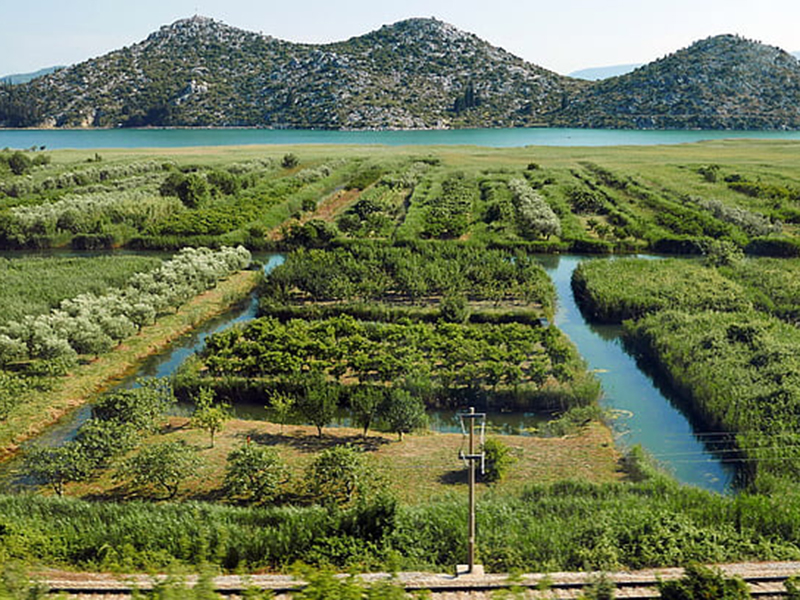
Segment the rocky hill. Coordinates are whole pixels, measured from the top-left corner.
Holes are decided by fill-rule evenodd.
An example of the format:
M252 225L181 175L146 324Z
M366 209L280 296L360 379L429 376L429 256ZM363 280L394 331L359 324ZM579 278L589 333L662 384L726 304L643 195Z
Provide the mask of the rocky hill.
M580 88L580 83L526 62L467 33L434 19L413 19L386 26L370 34L329 45L296 44L233 28L208 18L194 17L166 26L137 44L0 93L0 121L8 126L29 125L62 126L221 126L236 125L278 127L350 128L415 128L530 125L544 122L549 114L561 107L564 97Z
M722 35L699 41L687 48L621 76L598 82L575 96L555 120L553 124L583 127L682 129L800 129L800 61L783 50L730 35Z
M435 19L410 19L346 41L323 45L297 44L238 29L204 17L194 17L163 27L140 43L39 78L27 84L0 86L0 126L107 127L177 126L247 126L338 129L495 127L551 125L572 127L790 129L800 128L800 61L782 50L733 36L712 37L627 74L597 82L565 77L527 62L472 35Z

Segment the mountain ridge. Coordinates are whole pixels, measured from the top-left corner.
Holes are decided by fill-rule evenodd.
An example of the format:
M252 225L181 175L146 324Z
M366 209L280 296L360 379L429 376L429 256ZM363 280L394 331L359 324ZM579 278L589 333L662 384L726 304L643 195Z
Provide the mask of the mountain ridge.
M734 36L713 36L624 75L592 82L564 76L529 62L443 21L430 18L409 18L347 40L323 44L294 43L233 27L210 18L196 15L161 27L142 41L20 85L0 87L0 125L52 127L243 126L282 128L361 129L409 129L537 126L678 128L800 128L800 62L783 51Z
M746 39L738 35L724 34L706 38L662 58L637 68L629 73L597 82L570 99L570 104L556 118L555 124L592 128L715 129L800 129L800 61L782 49Z
M350 129L375 128L430 128L528 125L541 123L543 114L558 107L562 95L580 83L527 62L436 19L409 19L343 42L319 45L299 44L240 30L206 17L195 16L162 27L143 41L6 91L5 111L0 97L0 120L7 126L24 125L88 127L148 126L246 126Z

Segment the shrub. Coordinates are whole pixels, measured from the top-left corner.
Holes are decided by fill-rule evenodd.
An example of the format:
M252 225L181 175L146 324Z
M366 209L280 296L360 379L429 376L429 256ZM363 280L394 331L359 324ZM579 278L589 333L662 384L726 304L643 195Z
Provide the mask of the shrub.
M720 570L711 568L696 564L692 564L686 567L683 577L677 580L661 581L657 584L662 600L696 600L700 599L727 600L745 600L751 597L746 584L740 578L726 579Z
M291 169L297 167L299 164L299 159L294 153L288 153L283 156L281 163L281 166L285 169Z
M448 292L442 298L440 304L440 312L441 316L445 321L453 323L465 323L469 316L469 310L466 296L462 293L458 292Z
M497 438L489 438L484 443L482 449L485 455L484 464L483 480L490 483L501 481L506 475L516 459L511 453L511 449L507 445Z
M583 590L579 600L613 600L616 596L616 584L603 573L598 576L593 578Z
M317 455L306 470L306 482L308 491L312 499L322 504L343 505L351 504L360 497L369 495L374 491L377 481L377 476L369 463L366 456L360 448L347 444L332 447L324 450Z
M224 489L230 499L259 503L269 502L279 494L281 486L287 481L288 471L276 449L249 442L239 447L234 449L228 454L224 482Z

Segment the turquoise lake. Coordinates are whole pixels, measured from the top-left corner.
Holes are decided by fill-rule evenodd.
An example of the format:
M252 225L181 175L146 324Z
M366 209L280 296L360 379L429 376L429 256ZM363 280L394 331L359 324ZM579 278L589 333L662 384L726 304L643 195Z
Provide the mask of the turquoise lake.
M392 146L409 145L469 145L489 147L560 146L601 146L677 144L720 139L765 139L788 140L800 139L800 131L671 131L538 128L437 130L419 131L345 131L249 129L227 128L223 129L116 129L92 130L0 130L0 148L18 148L45 147L49 149L160 148L171 147L249 145L272 144L376 144Z

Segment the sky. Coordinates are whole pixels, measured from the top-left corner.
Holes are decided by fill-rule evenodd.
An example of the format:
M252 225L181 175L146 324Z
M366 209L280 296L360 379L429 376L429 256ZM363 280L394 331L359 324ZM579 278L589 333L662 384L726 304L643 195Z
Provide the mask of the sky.
M197 13L249 31L261 32L286 41L316 43L340 41L372 31L384 25L412 17L434 17L469 32L528 61L564 75L583 68L650 62L714 34L733 33L790 51L800 51L800 2L794 0L530 0L301 0L38 0L34 3L0 0L0 75L32 72L49 66L74 64L141 41L164 25Z

